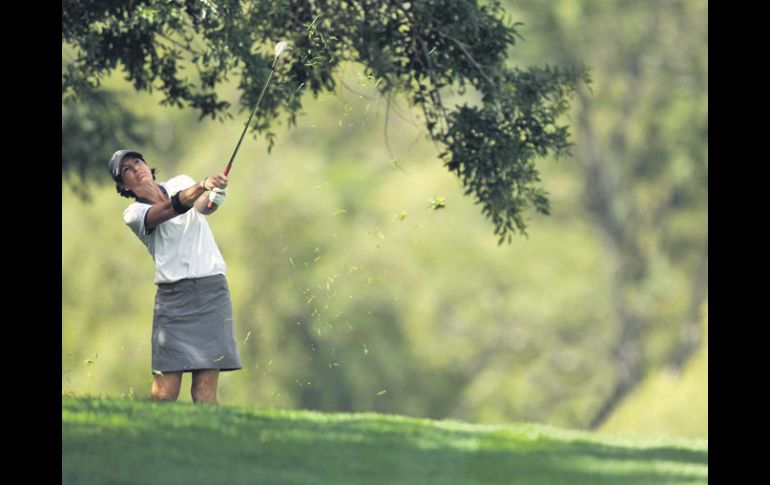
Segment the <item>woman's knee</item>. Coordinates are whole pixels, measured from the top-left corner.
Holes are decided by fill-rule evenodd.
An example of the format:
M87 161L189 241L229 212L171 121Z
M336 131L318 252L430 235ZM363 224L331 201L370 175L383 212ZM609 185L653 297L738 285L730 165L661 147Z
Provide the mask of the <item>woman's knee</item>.
M194 402L208 402L217 403L216 387L206 386L197 386L192 388L191 392L192 398Z
M151 393L151 399L154 401L175 401L178 397L181 384L181 373L170 373L154 377Z
M191 390L192 398L194 402L217 402L217 396L218 370L206 370L193 373L193 380Z

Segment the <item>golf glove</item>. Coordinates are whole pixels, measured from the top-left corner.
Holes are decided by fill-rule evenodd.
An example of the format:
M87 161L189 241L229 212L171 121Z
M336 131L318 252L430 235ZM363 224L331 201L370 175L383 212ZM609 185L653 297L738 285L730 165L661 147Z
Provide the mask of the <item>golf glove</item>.
M221 206L224 202L226 198L227 194L226 189L216 188L216 187L210 190L209 197L208 197L211 202L217 206Z

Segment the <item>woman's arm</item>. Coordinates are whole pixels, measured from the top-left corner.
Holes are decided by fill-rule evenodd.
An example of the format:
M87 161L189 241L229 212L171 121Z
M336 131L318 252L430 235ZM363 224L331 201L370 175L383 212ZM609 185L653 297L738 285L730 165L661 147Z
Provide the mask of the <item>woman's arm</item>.
M223 188L227 187L227 177L223 173L208 177L202 181L177 193L178 200L181 205L187 208L192 208L193 206L202 213L209 213L216 209L216 205L210 212L206 206L208 199L206 192L212 188L216 187ZM161 224L175 217L181 213L176 211L171 200L152 205L146 214L145 225L147 231L151 230ZM199 208L199 204L202 205L205 212Z

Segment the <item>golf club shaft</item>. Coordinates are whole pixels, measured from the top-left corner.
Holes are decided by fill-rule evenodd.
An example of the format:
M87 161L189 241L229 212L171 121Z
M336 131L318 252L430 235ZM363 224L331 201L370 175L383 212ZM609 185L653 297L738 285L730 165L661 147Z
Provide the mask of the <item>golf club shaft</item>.
M245 125L234 151L225 169L224 173L227 177L231 169L233 162L248 128L253 117L258 109L267 87L273 74L275 65L279 57L276 57L271 68L271 70L259 97L255 108ZM212 209L214 205L212 201L209 199L207 208Z

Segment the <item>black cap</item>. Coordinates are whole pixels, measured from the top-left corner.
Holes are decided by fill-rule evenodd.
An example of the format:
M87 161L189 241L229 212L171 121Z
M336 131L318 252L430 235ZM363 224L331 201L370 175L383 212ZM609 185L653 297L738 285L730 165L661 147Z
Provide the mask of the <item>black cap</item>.
M131 155L140 159L144 160L143 155L138 152L124 149L115 152L112 156L108 164L108 169L113 179L117 182L120 180L120 163L126 156Z

